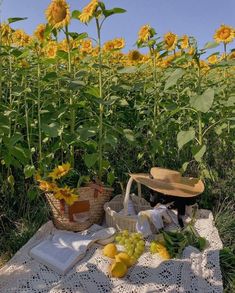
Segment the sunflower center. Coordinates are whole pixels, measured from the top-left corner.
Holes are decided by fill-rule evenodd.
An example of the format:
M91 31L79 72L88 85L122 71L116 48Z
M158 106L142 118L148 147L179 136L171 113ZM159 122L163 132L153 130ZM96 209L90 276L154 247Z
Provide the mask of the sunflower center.
M70 192L66 190L62 190L60 191L63 196L67 198L71 196Z
M230 35L230 30L226 28L222 30L221 33L221 38L224 39L228 38Z
M64 7L59 5L55 5L55 6L52 13L54 21L57 23L62 21L66 18L67 12L66 8Z

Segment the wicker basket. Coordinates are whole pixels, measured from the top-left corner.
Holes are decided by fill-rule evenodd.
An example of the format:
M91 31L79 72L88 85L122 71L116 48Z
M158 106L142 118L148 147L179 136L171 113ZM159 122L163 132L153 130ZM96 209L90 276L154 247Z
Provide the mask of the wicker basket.
M141 211L147 210L151 209L150 203L141 197L141 185L137 181L138 191L138 196L131 194L130 196L130 191L133 180L134 179L130 178L127 186L125 195L118 195L113 198L110 202L105 203L104 207L106 220L106 224L117 229L117 230L121 230L126 229L131 232L136 232L136 228L137 218L136 216L128 216L128 207L129 197L133 201L134 208L137 214ZM124 214L118 214L123 208L124 210Z
M88 228L93 224L101 224L103 220L104 214L104 209L103 207L106 202L110 200L113 190L112 188L103 187L101 192L97 193L97 190L91 187L83 187L76 189L79 195L79 199L73 205L69 206L62 200L59 200L54 197L53 194L47 193L46 197L52 211L53 218L53 222L56 228L65 230L74 231L82 231Z

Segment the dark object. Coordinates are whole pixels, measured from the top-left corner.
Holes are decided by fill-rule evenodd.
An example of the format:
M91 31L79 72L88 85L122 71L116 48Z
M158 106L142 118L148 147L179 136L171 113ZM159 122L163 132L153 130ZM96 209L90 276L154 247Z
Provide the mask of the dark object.
M167 196L161 193L153 191L151 191L150 196L150 204L153 208L157 203L160 203L165 204L173 202L173 205L170 207L177 210L179 226L180 225L183 229L184 225L182 218L185 214L186 205L192 205L196 203L197 197L198 196L190 197L186 198L186 197Z

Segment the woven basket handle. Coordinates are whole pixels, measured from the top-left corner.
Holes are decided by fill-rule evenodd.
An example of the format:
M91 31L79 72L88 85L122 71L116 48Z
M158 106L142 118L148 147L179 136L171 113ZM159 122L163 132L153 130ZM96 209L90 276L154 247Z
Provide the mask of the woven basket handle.
M131 176L130 178L127 185L126 190L126 191L124 199L124 204L123 202L124 208L124 216L127 216L128 214L128 206L130 194L131 187L134 179ZM141 197L141 185L138 181L137 183L138 191L139 201Z

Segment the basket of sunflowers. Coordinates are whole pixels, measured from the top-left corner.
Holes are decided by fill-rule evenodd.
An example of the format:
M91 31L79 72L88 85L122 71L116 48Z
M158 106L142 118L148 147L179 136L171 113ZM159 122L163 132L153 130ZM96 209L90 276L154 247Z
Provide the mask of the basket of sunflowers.
M112 194L113 189L108 187L104 187L101 183L93 182L86 183L86 185L82 187L73 188L69 185L67 185L69 174L72 170L69 162L56 167L50 172L44 176L39 173L34 177L37 180L39 189L44 192L52 213L53 222L56 228L71 231L82 231L88 228L93 224L101 224L103 219L104 213L103 207L105 202L109 201Z

